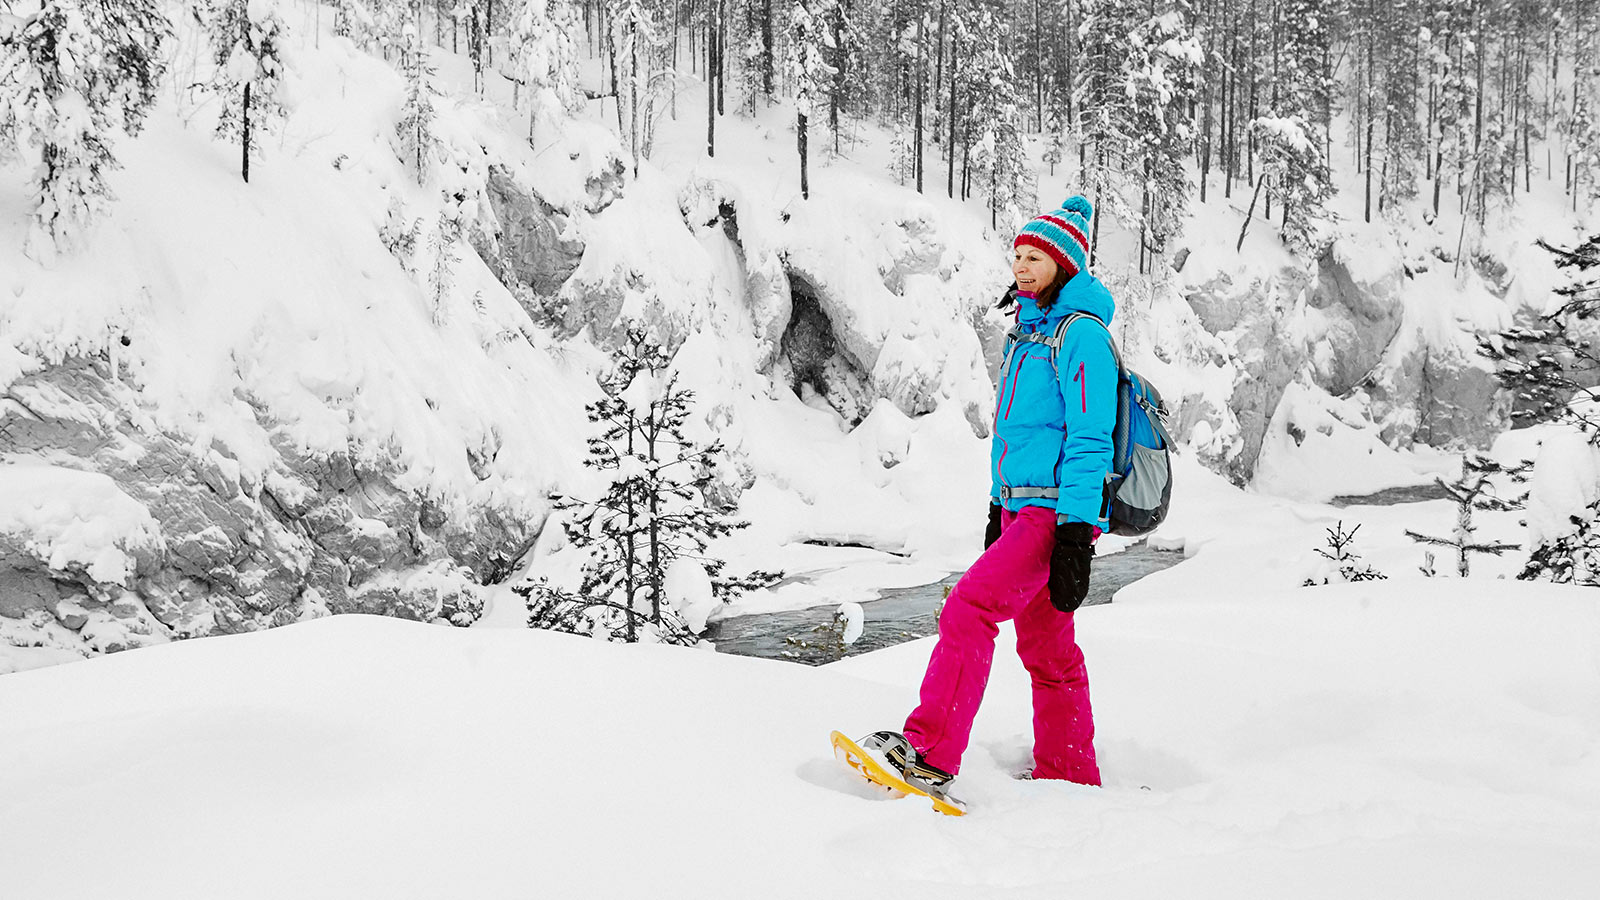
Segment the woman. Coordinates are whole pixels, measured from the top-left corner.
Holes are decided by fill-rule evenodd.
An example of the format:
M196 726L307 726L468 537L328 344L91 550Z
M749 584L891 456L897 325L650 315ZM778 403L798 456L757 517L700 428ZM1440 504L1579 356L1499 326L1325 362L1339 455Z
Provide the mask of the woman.
M941 796L958 769L990 671L998 622L1014 618L1019 656L1031 675L1034 711L1034 763L1030 777L1099 785L1100 777L1093 746L1093 726L1084 657L1075 641L1073 612L1086 596L1094 541L1105 526L1103 488L1111 464L1117 370L1107 330L1115 306L1108 290L1087 271L1092 205L1084 196L1073 196L1058 209L1029 220L1014 240L1014 289L1001 304L1017 303L1016 324L1000 374L991 448L991 500L983 554L955 585L939 618L939 635L920 690L920 702L900 732L875 732L860 745L881 755L913 785ZM1027 336L1052 336L1060 323L1074 313L1089 313L1069 324L1053 366L1049 347Z

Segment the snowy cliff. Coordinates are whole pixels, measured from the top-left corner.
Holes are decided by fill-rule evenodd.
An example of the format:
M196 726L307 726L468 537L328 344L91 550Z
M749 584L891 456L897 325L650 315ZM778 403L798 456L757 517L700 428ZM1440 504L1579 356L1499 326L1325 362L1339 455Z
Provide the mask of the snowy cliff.
M627 325L647 325L667 346L702 407L691 428L723 439L732 455L718 495L756 525L736 546L749 559L799 541L854 543L930 559L967 545L983 498L993 371L1006 322L992 304L1008 281L1005 240L989 232L981 210L891 184L871 167L835 160L825 190L802 202L773 156L788 147L766 124L727 117L722 158L704 161L692 140L669 143L634 176L625 150L598 121L538 113L532 143L523 136L527 109L473 95L462 60L445 57L431 162L421 176L395 152L404 85L392 67L335 37L297 46L287 85L293 111L243 182L232 150L210 137L216 110L178 91L160 101L143 134L118 146L117 201L80 252L42 261L25 253L26 171L0 169L0 639L40 649L36 662L356 610L467 625L483 612L483 588L554 549L550 495L593 484L581 464L588 427L582 412ZM1230 229L1190 226L1182 269L1155 282L1128 274L1110 221L1100 271L1118 296L1124 357L1163 387L1180 438L1209 465L1241 483L1339 429L1363 436L1372 453L1417 442L1483 444L1504 427L1504 408L1471 338L1544 296L1517 274L1549 266L1510 241L1508 259L1475 258L1461 290L1443 231L1401 242L1385 229L1350 229L1320 261L1297 261L1262 227L1236 253Z

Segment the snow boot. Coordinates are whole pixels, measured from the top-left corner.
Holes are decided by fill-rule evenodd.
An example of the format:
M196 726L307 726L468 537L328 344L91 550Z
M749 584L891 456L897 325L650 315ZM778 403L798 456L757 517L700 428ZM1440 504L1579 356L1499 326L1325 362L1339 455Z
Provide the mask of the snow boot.
M909 784L935 797L942 799L948 799L948 786L954 776L921 760L920 754L901 733L890 731L878 731L860 740L860 747L880 758L890 770L896 773Z

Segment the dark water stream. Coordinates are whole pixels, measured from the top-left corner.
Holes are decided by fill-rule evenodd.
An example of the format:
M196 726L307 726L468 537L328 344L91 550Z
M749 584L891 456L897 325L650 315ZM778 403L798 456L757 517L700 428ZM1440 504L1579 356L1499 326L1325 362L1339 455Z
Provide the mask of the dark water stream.
M827 636L813 630L831 621L837 607L832 605L790 611L739 616L713 623L705 637L716 644L718 652L787 660L817 665L937 633L936 614L947 589L959 579L959 572L938 583L908 588L884 590L879 599L861 604L865 614L861 638L845 648L827 647ZM1181 553L1151 550L1142 542L1123 551L1097 557L1092 568L1090 590L1085 605L1109 603L1117 590L1148 574L1171 566L1184 559Z

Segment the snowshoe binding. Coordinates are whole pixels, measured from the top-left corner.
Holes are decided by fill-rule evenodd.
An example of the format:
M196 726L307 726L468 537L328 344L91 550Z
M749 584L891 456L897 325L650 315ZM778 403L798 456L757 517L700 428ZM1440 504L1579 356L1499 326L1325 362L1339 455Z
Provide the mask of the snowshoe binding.
M864 738L858 743L836 731L832 735L832 743L836 756L869 781L882 787L902 793L922 795L930 799L935 810L948 815L964 815L964 806L948 794L953 775L925 763L916 750L902 734L890 731L878 731Z

